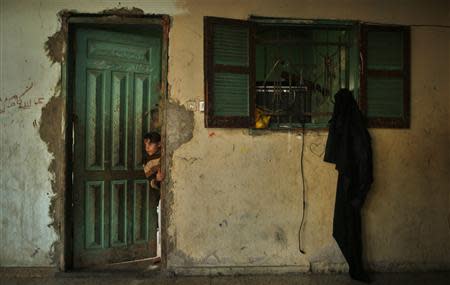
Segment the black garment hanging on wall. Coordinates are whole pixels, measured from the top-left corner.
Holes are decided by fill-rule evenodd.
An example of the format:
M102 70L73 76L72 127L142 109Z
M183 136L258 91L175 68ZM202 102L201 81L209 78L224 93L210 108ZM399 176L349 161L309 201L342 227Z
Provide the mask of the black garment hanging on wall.
M363 267L362 258L361 219L361 208L371 185L373 181L372 166L372 153L370 136L365 125L363 117L349 89L341 89L335 96L335 103L332 117L330 121L328 137L325 152L324 161L334 163L339 174L338 178L333 225L333 235L348 263L350 276L354 279L369 282L369 278Z

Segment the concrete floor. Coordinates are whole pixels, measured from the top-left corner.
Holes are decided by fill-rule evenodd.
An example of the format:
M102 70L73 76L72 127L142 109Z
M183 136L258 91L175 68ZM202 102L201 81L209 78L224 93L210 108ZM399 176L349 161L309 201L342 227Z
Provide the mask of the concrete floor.
M129 284L134 285L160 284L195 285L270 285L284 284L327 285L361 285L362 283L350 280L347 274L296 274L274 275L256 275L234 276L196 277L183 277L179 276L173 277L162 276L157 274L146 276L130 273L78 273L58 273L54 276L38 277L20 277L16 276L0 275L0 285L24 285L28 284L33 285L86 285L90 284L119 285ZM417 285L450 285L450 272L434 272L432 273L382 273L372 274L374 281L370 284L379 285Z

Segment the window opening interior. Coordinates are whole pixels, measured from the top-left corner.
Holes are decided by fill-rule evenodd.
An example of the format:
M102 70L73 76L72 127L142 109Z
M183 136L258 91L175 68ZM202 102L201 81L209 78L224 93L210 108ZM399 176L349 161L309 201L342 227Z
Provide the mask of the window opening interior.
M341 88L352 88L355 80L351 69L355 69L354 38L354 32L351 26L316 25L288 26L258 24L255 37L256 51L256 127L280 129L285 128L299 128L304 124L308 127L320 127L326 125L331 116L333 108L333 95Z

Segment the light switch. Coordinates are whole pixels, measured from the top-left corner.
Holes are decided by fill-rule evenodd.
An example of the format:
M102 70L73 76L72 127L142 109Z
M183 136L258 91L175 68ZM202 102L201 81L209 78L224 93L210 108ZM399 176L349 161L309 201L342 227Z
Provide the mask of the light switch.
M205 102L203 101L199 101L199 111L204 112L205 106Z

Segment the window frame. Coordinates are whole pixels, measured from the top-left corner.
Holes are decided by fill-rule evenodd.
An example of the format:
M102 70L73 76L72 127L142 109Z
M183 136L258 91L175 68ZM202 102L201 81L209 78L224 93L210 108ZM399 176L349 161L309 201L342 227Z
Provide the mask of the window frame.
M204 16L204 78L205 106L205 128L251 128L255 123L255 92L256 88L255 77L256 72L255 67L255 39L254 41L255 25L251 21L216 17ZM226 72L240 74L248 74L249 78L249 116L221 116L214 114L214 74L217 72ZM217 64L214 63L214 52L208 52L213 50L213 43L214 25L218 24L223 25L230 25L243 27L247 27L249 33L248 44L248 67L241 67L229 65Z
M410 33L410 26L361 23L360 34L360 92L358 100L359 105L367 120L368 128L410 128L410 105L411 91L410 87L411 69L411 57L410 52L411 46ZM367 114L368 109L367 86L368 75L379 78L403 78L403 115L400 117L369 117ZM368 70L367 65L367 56L368 32L371 31L386 31L393 32L397 31L403 33L403 67L401 71L396 70L392 71L379 69L380 70Z

